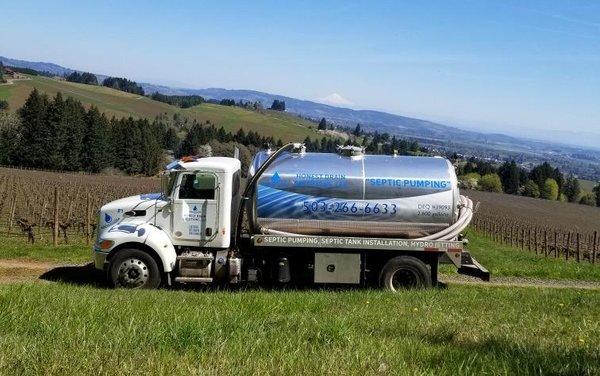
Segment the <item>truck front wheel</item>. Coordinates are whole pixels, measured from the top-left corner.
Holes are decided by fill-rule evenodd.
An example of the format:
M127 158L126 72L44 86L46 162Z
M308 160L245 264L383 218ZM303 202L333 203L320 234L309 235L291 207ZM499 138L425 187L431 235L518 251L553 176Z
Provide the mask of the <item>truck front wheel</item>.
M160 271L155 261L148 253L135 249L122 249L112 258L108 272L108 278L109 282L113 287L130 288L140 288L147 289L156 288L160 285L161 279Z
M400 256L390 259L384 266L380 274L380 284L384 289L392 291L409 288L424 288L432 286L431 274L425 263L415 257L409 256Z

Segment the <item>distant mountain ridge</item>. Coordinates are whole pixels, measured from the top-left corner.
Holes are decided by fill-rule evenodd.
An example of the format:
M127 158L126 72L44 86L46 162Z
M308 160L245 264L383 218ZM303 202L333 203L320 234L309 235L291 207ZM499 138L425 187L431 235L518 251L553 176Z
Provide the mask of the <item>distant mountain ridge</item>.
M261 101L266 108L275 100L284 100L286 104L286 111L297 114L303 117L317 120L324 117L329 121L352 128L359 123L363 129L388 133L401 136L434 141L438 143L477 143L503 145L509 144L518 145L527 149L542 144L552 143L573 145L572 138L562 138L556 134L553 140L543 141L537 140L534 134L527 135L532 138L517 137L496 133L487 133L463 129L426 120L419 119L372 110L357 110L329 105L307 100L303 100L285 96L250 90L214 88L198 89L178 88L148 83L139 83L147 94L157 92L167 95L200 95L208 99L231 99L249 101ZM54 63L44 62L34 62L9 58L0 56L0 60L3 64L49 72L61 76L67 75L75 71L81 71L63 67ZM594 142L578 142L588 147L596 150L600 149ZM99 83L109 76L97 74Z
M45 62L35 62L16 59L8 58L0 55L0 61L3 65L7 66L11 66L19 68L27 68L35 70L39 72L47 72L57 76L65 76L75 72L83 73L84 71L67 68L53 63ZM94 73L98 79L100 83L109 76Z

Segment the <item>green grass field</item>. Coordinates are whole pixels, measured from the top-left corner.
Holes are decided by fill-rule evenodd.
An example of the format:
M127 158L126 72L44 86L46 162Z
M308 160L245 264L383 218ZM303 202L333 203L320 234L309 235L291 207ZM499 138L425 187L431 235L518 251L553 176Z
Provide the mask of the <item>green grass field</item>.
M315 290L277 291L246 289L229 291L164 289L155 291L111 290L85 283L88 279L73 283L25 282L0 283L0 374L37 374L52 375L75 374L103 375L118 374L373 374L537 374L590 375L600 373L600 290L450 285L446 288L406 291L396 294L374 290ZM599 280L598 267L550 259L496 244L477 233L470 233L470 250L494 275ZM1 236L0 241L0 259L63 262L86 262L90 259L89 247L82 245L27 245L22 237Z
M0 99L7 99L11 109L15 110L21 107L34 87L50 96L54 96L58 92L62 92L64 96L74 97L86 105L94 105L109 116L145 118L152 119L159 115L171 116L176 113L191 120L196 120L202 123L208 120L219 127L223 126L227 131L234 132L241 128L247 131L253 130L264 136L271 136L287 141L303 141L308 135L312 138L321 137L315 130L308 127L316 128L313 123L290 114L266 110L260 113L239 108L209 104L204 104L188 109L183 109L150 99L146 97L128 93L101 86L88 85L62 81L40 76L31 76L29 80L17 80L11 85L0 85Z
M72 244L60 244L56 247L52 247L48 235L44 241L39 241L34 245L27 243L26 238L20 235L16 235L6 236L3 230L0 236L0 260L22 260L61 263L82 263L91 260L91 246L85 246L83 239L73 237Z
M600 292L591 291L453 286L445 290L411 291L396 294L374 291L250 291L216 292L160 291L119 291L54 284L15 284L0 286L0 373L60 375L69 374L354 374L466 374L568 374L573 375L596 374L600 373L600 315Z

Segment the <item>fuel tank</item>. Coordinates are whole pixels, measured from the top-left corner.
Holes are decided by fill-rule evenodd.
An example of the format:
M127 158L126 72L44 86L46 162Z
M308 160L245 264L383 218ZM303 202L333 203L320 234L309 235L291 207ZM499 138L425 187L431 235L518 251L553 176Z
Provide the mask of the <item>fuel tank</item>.
M459 192L454 168L447 159L436 157L395 156L381 155L365 155L361 153L325 153L292 152L282 154L272 163L258 180L254 201L257 224L266 228L298 234L394 237L415 238L435 233L451 225L457 220L458 212ZM256 155L249 170L250 177L270 155L270 151L262 151Z

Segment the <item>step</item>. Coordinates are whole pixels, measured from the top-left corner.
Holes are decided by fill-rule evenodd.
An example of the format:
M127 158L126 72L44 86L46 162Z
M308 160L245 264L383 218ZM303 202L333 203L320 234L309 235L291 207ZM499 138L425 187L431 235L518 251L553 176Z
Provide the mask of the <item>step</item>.
M214 280L210 277L176 277L175 280L176 282L187 283L210 283Z
M212 260L215 258L211 255L203 255L197 256L183 255L179 255L181 256L177 256L177 260L197 260L195 261L202 260Z

